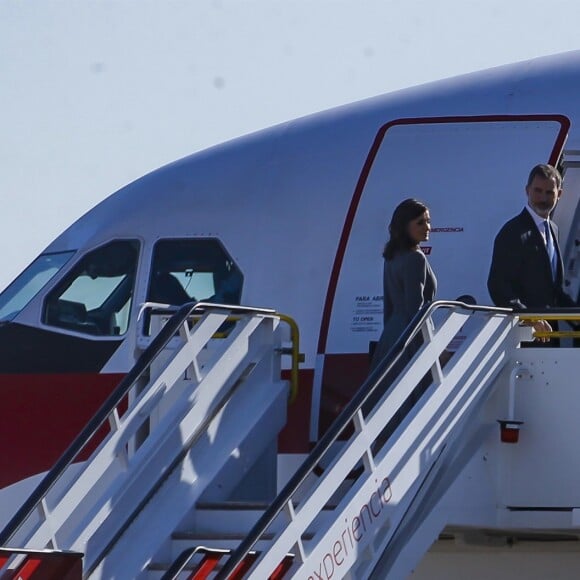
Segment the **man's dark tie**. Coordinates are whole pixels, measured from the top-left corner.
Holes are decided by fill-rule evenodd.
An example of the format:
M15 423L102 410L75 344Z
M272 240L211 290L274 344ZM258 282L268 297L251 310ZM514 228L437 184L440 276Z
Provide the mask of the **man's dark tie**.
M547 251L550 261L553 279L556 280L557 270L557 252L556 252L548 220L543 221L546 243L546 247Z

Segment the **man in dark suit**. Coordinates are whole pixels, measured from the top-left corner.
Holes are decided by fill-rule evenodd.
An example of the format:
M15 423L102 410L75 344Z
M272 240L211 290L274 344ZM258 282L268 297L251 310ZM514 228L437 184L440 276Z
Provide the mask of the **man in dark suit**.
M561 185L562 181L560 174L553 166L540 164L534 167L530 172L526 188L527 204L521 213L510 220L502 227L495 239L491 266L488 279L488 290L495 305L520 309L526 309L553 307L571 307L577 304L563 291L563 263L558 241L558 228L550 217L562 193ZM543 320L543 324L535 325L536 330L549 330L549 324Z

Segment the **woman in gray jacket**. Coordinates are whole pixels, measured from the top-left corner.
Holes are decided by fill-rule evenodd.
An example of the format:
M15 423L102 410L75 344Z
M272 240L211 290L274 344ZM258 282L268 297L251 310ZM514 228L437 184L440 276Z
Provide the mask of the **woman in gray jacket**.
M414 199L406 199L398 205L393 214L389 227L390 236L383 253L384 261L383 287L384 291L384 328L372 358L371 371L376 367L399 338L416 313L425 303L433 300L436 291L437 281L426 257L420 248L420 243L428 240L431 227L429 210L424 204Z

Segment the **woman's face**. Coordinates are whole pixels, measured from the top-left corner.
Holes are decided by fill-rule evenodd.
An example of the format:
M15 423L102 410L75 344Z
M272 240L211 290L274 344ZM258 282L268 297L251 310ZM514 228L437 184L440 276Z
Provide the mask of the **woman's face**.
M429 235L431 228L431 224L429 211L427 209L425 212L413 220L410 221L407 227L407 232L410 238L414 243L418 244L429 239Z

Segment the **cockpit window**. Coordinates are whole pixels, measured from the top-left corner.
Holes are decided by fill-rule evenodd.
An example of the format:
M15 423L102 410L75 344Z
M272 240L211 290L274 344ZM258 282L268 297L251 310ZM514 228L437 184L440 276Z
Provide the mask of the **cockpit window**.
M9 321L13 319L56 274L67 262L75 252L69 250L68 252L52 253L42 254L9 285L0 296L0 321Z
M127 331L135 281L139 249L139 244L135 241L115 241L93 251L84 256L79 262L54 290L46 297L42 319L45 324L94 335L108 336L121 335Z
M180 305L187 302L204 301L226 304L240 304L243 276L238 267L219 241L212 238L196 238L197 239L162 240L155 244L148 296L148 301L174 305Z

